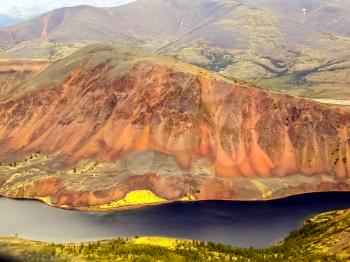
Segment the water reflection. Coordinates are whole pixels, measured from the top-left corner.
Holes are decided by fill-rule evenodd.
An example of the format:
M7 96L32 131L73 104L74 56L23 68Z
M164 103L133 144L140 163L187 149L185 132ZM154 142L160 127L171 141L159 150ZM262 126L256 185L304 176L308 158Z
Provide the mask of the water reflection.
M0 198L0 236L13 236L17 233L20 237L51 242L72 242L105 239L121 236L163 236L220 242L240 246L247 246L262 247L270 245L278 241L300 225L301 221L310 215L321 212L338 209L350 208L350 193L341 193L331 192L310 194L266 202L239 202L211 201L191 203L176 203L160 206L148 207L136 210L105 213L68 211L49 207L36 201L23 201Z

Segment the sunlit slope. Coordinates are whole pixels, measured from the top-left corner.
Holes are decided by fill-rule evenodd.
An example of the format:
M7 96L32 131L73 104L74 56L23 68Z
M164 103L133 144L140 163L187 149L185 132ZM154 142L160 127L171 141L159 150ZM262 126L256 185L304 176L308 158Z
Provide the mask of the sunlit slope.
M284 245L292 247L296 250L298 245L303 247L303 253L324 254L332 254L335 258L346 261L350 259L350 210L343 210L341 211L329 212L312 217L305 222L302 229L291 233L285 240Z
M76 208L107 206L118 208L119 204L112 206L132 191L147 190L164 201L207 199L269 199L298 193L335 190L349 190L350 159L349 136L349 113L343 110L330 108L315 102L269 92L166 57L154 55L143 51L106 45L93 45L85 48L64 59L57 61L2 96L0 100L0 186L0 195L18 198L37 198L56 206ZM138 206L152 201L133 203Z
M350 257L349 233L350 223L350 212L344 210L314 216L307 221L300 230L294 232L284 240L284 243L265 249L255 249L237 248L225 245L197 241L181 240L153 237L141 237L130 239L120 239L90 243L61 245L30 241L17 238L0 238L0 253L11 255L23 261L83 261L87 260L92 261L186 261L251 261L255 262L270 261L348 261Z

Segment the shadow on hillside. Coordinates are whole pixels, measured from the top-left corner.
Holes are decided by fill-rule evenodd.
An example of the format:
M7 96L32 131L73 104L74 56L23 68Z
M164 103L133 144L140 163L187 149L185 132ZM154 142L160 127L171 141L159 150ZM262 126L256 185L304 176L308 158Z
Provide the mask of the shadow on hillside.
M0 254L0 262L21 262L21 261L12 257L6 255Z

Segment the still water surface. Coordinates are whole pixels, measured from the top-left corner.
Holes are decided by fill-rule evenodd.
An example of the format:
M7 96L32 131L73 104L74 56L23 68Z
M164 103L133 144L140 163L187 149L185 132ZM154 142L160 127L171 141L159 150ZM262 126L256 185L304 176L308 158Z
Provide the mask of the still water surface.
M283 199L265 202L215 201L208 201L188 203L175 203L120 212L108 212L104 213L69 211L50 207L35 201L11 200L0 197L0 236L18 236L30 239L52 242L74 242L113 238L119 236L163 236L188 239L205 240L231 244L236 246L255 247L266 247L282 239L292 230L297 229L305 218L316 213L332 210L350 208L350 193L329 192L301 195Z

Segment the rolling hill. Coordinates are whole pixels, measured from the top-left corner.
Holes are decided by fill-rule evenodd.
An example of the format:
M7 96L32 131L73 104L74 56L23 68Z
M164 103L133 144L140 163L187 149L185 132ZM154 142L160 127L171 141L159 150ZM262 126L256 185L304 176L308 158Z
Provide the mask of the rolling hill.
M265 88L296 95L320 99L348 99L350 95L348 88L350 71L350 38L348 29L350 9L348 1L342 0L285 1L269 0L260 1L196 0L190 2L183 0L139 0L129 4L112 8L100 8L85 6L58 9L15 26L0 31L1 57L10 59L27 58L42 58L57 59L72 53L85 45L100 42L111 42L148 49L155 53L170 55L189 63L206 68L224 75L254 82Z
M299 193L335 190L349 190L350 159L349 136L349 126L350 114L344 110L327 107L315 102L270 92L255 87L170 58L152 54L139 50L108 45L94 45L85 48L61 60L54 62L17 85L11 85L0 95L0 175L0 194L7 197L20 198L36 198L55 206L82 209L116 208L178 200L229 199L271 199Z

